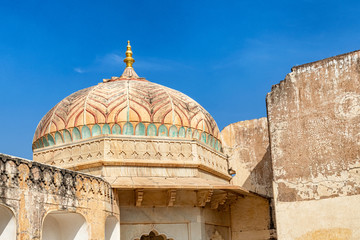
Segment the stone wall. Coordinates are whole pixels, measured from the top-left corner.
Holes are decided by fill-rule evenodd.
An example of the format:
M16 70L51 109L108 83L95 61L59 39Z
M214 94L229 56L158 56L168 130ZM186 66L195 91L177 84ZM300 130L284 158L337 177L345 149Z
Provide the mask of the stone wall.
M140 237L154 231L160 234L165 234L167 239L196 240L214 240L218 239L227 240L231 240L231 223L230 218L231 214L230 207L240 199L251 197L228 191L209 189L196 190L174 189L170 190L138 189L136 190L117 190L119 201L121 216L121 233L122 239L140 239Z
M267 104L271 150L274 174L274 193L278 239L360 239L360 209L359 205L360 195L360 135L359 131L360 119L360 52L356 51L316 62L295 67L280 84L273 86L272 90L267 97Z
M276 239L276 232L274 228L274 224L269 209L270 207L268 199L256 196L240 198L231 206L231 226L232 238L230 239L237 240L263 240Z
M229 156L229 167L236 171L236 175L232 178L232 183L243 187L248 190L267 197L272 197L272 174L270 150L269 146L268 127L267 118L261 118L247 121L243 121L231 124L227 126L221 131L224 153Z
M232 239L236 240L247 239L271 239L276 236L274 219L272 206L273 204L272 195L272 171L268 131L268 125L266 117L265 118L243 121L231 124L224 128L221 133L224 152L229 158L229 167L237 172L232 180L232 184L241 186L250 191L258 194L266 198L256 196L241 198L231 207Z
M89 239L97 240L104 239L105 227L105 221L108 216L114 216L119 220L119 208L116 203L115 197L109 184L99 178L34 162L5 155L0 154L0 205L5 206L11 210L14 214L16 222L16 229L17 239L41 239L43 222L46 216L50 213L57 212L61 214L68 213L77 213L81 215L85 218L88 228Z

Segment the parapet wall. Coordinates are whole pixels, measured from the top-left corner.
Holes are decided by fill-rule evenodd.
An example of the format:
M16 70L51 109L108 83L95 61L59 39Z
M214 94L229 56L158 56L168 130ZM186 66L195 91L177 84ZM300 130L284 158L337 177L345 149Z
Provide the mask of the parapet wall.
M275 239L276 235L273 211L272 172L268 130L268 123L266 118L262 118L239 122L228 125L221 131L224 153L229 156L229 167L237 172L231 181L232 184L240 186L250 191L258 194L264 197L248 197L240 199L231 207L232 239L236 240L245 239L249 240L256 239Z
M267 96L267 104L271 150L274 178L274 193L278 239L331 239L335 236L339 239L360 239L360 206L353 204L360 200L360 106L360 52L357 51L316 62L294 67L282 82L272 87L272 91Z
M0 154L0 205L4 205L10 209L15 214L17 239L41 239L41 231L43 222L47 214L55 211L63 213L69 212L81 214L85 218L88 225L90 226L89 239L104 239L105 223L107 217L112 215L119 219L119 209L116 205L115 197L109 184L100 178L92 177L92 176L50 166L35 162Z
M101 135L86 140L82 140L75 143L58 145L35 150L33 155L34 161L57 166L78 171L82 171L99 176L109 177L109 173L113 178L120 173L119 168L114 172L104 170L107 166L127 168L126 174L130 174L131 170L136 166L141 167L147 167L146 174L150 174L154 176L158 176L155 167L170 168L176 167L177 170L171 174L176 174L181 173L180 169L199 169L206 172L220 180L226 182L231 179L228 173L228 162L226 156L205 144L193 139L173 139L165 137L163 138L158 137L154 139L146 136L113 136ZM140 175L136 172L135 177ZM123 172L123 176L128 176ZM166 171L171 172L171 170Z
M234 185L238 185L258 194L271 198L272 196L272 177L271 160L269 143L267 118L261 118L259 119L250 120L234 123L227 126L221 131L224 153L229 156L229 167L236 171L236 175L233 177L232 182Z

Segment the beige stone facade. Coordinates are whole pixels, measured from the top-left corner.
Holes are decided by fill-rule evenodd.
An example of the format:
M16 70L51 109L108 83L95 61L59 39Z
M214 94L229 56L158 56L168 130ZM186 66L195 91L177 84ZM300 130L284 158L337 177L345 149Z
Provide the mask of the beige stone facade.
M37 163L5 155L0 155L0 173L1 181L0 190L1 194L0 201L0 207L8 209L13 216L15 227L7 236L4 231L0 231L0 238L5 240L20 239L45 239L44 237L47 233L47 220L53 216L59 216L69 214L70 218L78 217L83 219L86 224L85 231L86 239L105 239L106 218L113 217L119 223L119 207L113 190L109 184L103 179L84 174ZM5 230L10 221L4 223L5 219L1 219L1 230ZM57 227L63 231L61 226L51 225L49 226L54 232ZM71 230L71 226L67 226L68 231L79 232L79 228ZM73 239L85 239L84 236L80 236ZM5 216L1 213L1 218ZM60 237L55 239L65 239Z
M104 80L99 85L81 90L64 99L45 115L35 131L33 145L33 161L0 154L0 240L31 239L58 240L145 240L149 239L164 240L323 240L355 240L360 239L360 199L359 195L360 173L360 61L360 52L350 53L293 68L284 81L274 86L266 98L268 117L230 124L220 132L213 117L193 99L177 91L148 81L138 76L132 67L134 61L129 43L126 54L127 66L122 76Z
M359 129L360 119L360 51L346 54L296 67L286 77L280 84L273 86L272 90L267 97L267 103L273 172L274 193L278 239L360 239L359 191L360 183L360 133Z

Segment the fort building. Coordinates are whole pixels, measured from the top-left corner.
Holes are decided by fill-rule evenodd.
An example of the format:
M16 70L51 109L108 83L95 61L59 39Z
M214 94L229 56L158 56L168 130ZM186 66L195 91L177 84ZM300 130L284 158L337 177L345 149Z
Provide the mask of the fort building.
M0 240L116 240L268 240L272 239L287 240L355 240L360 238L360 51L353 52L293 68L283 81L273 87L266 97L267 117L231 124L220 131L213 117L198 103L187 95L138 76L133 67L134 59L129 41L125 60L126 66L122 76L105 79L97 85L80 90L63 99L43 117L36 128L32 144L33 161L0 154Z

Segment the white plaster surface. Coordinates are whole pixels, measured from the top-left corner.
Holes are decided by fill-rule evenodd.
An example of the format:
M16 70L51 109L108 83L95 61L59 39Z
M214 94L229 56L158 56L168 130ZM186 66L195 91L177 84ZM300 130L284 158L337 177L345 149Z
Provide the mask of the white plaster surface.
M360 202L360 196L358 195L352 196L340 197L329 199L303 201L299 202L277 202L276 208L277 230L278 240L292 240L311 239L309 238L304 238L305 235L316 231L322 230L330 235L333 230L343 229L349 231L351 236L348 240L360 240L360 208L358 207ZM332 238L335 239L346 239L344 238Z
M49 214L46 216L43 224L42 239L45 240L85 240L89 239L87 228L87 224L83 216L79 214L75 213L54 212Z
M9 209L5 207L0 205L0 240L15 240L16 238L16 224L15 219L13 213Z
M115 217L111 216L107 218L105 224L105 240L119 240L120 238L120 225L118 221Z
M213 234L216 230L222 234L224 240L229 240L229 235L230 219L229 212L224 212L196 207L143 207L139 208L133 207L120 207L121 221L121 239L127 239L131 240L140 239L141 235L148 234L154 230L158 233L165 235L168 239L181 240L198 240L211 239L206 235Z

